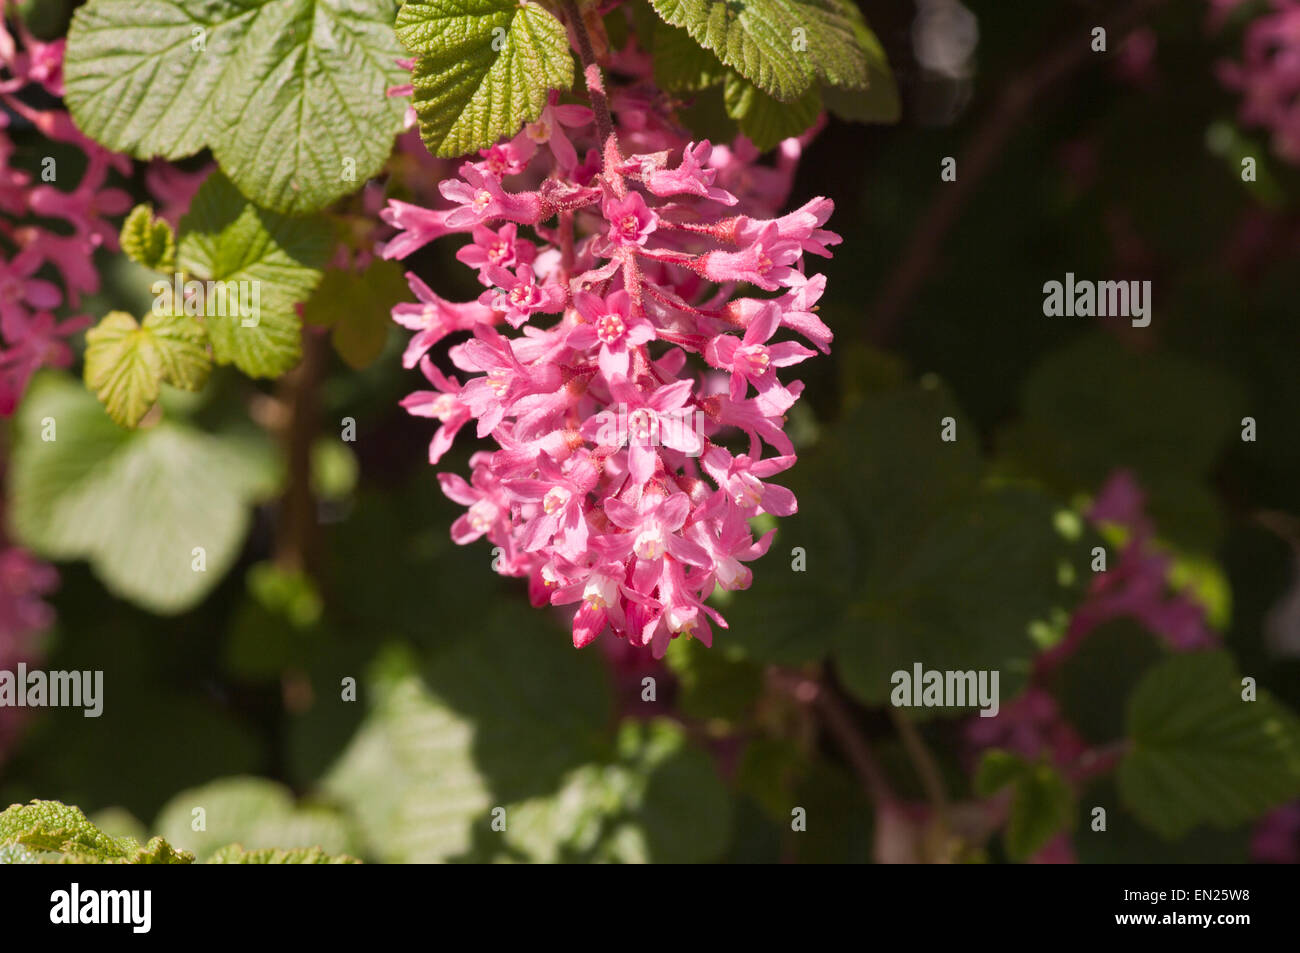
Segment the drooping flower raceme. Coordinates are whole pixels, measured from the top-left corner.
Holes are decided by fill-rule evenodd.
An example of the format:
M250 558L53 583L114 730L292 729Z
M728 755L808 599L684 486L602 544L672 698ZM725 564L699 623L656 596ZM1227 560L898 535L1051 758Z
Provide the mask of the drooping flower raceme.
M0 295L0 414L11 414L33 373L43 365L67 366L73 358L66 339L92 322L88 315L56 320L59 307L78 308L80 295L99 290L99 277L90 259L99 246L116 247L118 233L107 217L124 213L130 205L126 192L106 186L110 168L129 175L131 159L104 149L81 134L63 109L36 104L62 94L63 39L45 44L26 33L19 21L16 36L7 31L4 21L6 2L0 3L0 143ZM69 176L52 156L39 156L37 175L14 166L16 147L8 132L12 123L25 123L44 138L71 145L86 153L86 165L71 190L63 184Z
M438 209L392 201L383 218L399 232L382 250L385 257L404 258L426 243L453 233L465 241L456 258L475 271L484 290L475 301L448 303L412 273L407 277L417 302L396 306L393 319L415 333L404 355L408 368L418 364L431 385L402 402L409 412L441 421L429 450L435 465L469 424L496 449L473 454L469 479L447 471L438 475L444 493L467 509L451 530L458 544L485 538L498 548L494 564L502 574L528 578L533 604L571 606L573 643L580 648L607 630L661 656L672 638L683 635L711 643L713 624L727 624L706 601L715 588L744 590L752 580L748 564L768 550L773 533L755 539L748 521L757 515L787 516L797 509L793 493L771 481L797 460L783 423L803 386L788 370L830 345L831 333L816 314L825 279L804 273L805 254L827 256L839 237L824 228L833 204L822 197L779 216L802 143L787 139L774 166L762 166L747 139L727 148L687 140L639 86L612 96L613 128L602 132L592 109L552 100L538 121L461 166L457 177L441 182ZM453 372L440 371L427 351L456 331L469 336L449 349ZM589 69L586 81L600 93L600 76Z

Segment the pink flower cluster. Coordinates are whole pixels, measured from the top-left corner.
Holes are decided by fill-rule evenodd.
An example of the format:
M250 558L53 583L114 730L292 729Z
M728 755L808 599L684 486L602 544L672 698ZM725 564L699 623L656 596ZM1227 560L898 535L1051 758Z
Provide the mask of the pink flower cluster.
M607 629L660 657L679 634L711 644L712 626L727 624L706 601L716 587L734 591L751 585L750 562L768 550L772 532L755 541L748 520L761 514L786 517L797 509L792 492L769 481L797 460L783 422L803 386L779 374L816 353L782 332L793 332L826 353L832 334L815 313L825 278L803 273L804 253L826 256L839 237L823 228L833 204L821 197L778 217L802 143L787 139L775 165L762 166L747 139L727 149L685 139L648 87L630 85L612 96L613 129L603 138L592 109L552 99L538 120L464 165L439 187L444 201L436 210L393 200L383 216L399 233L381 250L386 258L405 258L432 240L455 232L469 239L455 257L476 272L484 291L475 301L449 303L408 273L417 302L396 306L393 319L414 332L404 357L408 368L418 363L432 387L402 401L408 412L441 421L429 451L436 464L466 424L497 447L471 456L471 478L439 473L443 492L468 509L451 530L461 545L485 537L494 545L498 572L529 579L533 604L573 605L573 645L583 647ZM469 334L448 353L463 378L442 372L426 352L455 331ZM589 68L588 83L602 96L599 74Z
M1295 0L1272 0L1273 11L1255 18L1246 29L1243 45L1243 62L1226 62L1219 65L1218 76L1225 85L1242 93L1240 116L1242 123L1271 130L1273 150L1282 158L1293 163L1300 162L1300 3ZM1218 0L1214 10L1217 23L1236 3Z
M80 295L98 290L99 280L91 256L100 245L116 249L116 230L105 217L123 214L131 204L126 192L105 186L110 168L128 175L132 168L129 158L109 152L80 134L64 110L33 104L62 94L63 39L45 44L28 34L19 21L15 35L7 30L3 17L5 2L0 0L0 213L0 414L11 414L34 371L44 365L67 366L73 357L65 339L90 323L88 315L56 320L55 313L62 305L77 309ZM85 153L85 167L71 190L61 186L71 175L68 158L51 155L33 156L35 172L14 167L16 145L10 134L17 123L48 139L73 146Z

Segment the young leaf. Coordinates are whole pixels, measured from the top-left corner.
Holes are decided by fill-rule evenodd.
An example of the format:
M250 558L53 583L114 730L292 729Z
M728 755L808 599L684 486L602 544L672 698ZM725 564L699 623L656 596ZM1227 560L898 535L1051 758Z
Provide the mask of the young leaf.
M261 848L247 851L237 844L232 844L213 853L204 863L211 864L361 864L359 860L345 854L339 855L326 854L320 847L287 849L271 848Z
M159 315L151 313L144 320L143 329L152 335L159 357L163 382L183 390L198 391L205 385L211 369L211 362L207 348L207 335L203 326L189 316Z
M276 377L294 366L301 357L301 325L294 305L307 300L319 281L330 250L331 231L319 218L293 218L260 208L247 201L224 176L216 172L203 183L180 227L179 266L191 277L226 283L225 308L205 297L205 324L218 364L234 364L251 377ZM253 301L255 314L235 314L234 300Z
M122 427L134 428L157 400L163 382L188 390L200 390L207 378L211 365L206 346L206 336L202 326L192 317L149 314L141 327L133 317L123 312L111 312L93 329L87 332L84 373L86 383L103 403L110 417Z
M300 213L315 210L352 191L380 170L402 125L404 104L385 91L407 79L395 62L402 54L392 34L393 0L209 0L199 5L160 0L91 0L77 11L69 32L65 65L68 106L79 129L105 146L140 157L182 158L210 146L220 166L248 197L269 209Z
M854 21L839 0L747 0L743 4L722 0L650 0L654 8L667 23L683 28L703 47L713 52L724 64L782 102L794 102L820 81L852 89L866 89L870 77L867 56L861 45Z
M1197 825L1206 824L1223 829L1234 827L1300 794L1300 719L1261 690L1255 700L1243 700L1243 687L1230 656L1221 651L1174 655L1151 670L1140 682L1128 704L1128 730L1132 746L1117 772L1121 796L1142 822L1168 839L1180 837Z
M250 521L249 505L276 492L279 477L268 444L228 435L205 434L169 418L148 430L125 431L112 422L85 388L65 375L49 373L36 377L15 419L16 444L10 466L12 530L25 545L53 559L87 558L109 591L162 615L191 608L214 586L237 557Z
M175 236L169 223L153 216L152 208L147 204L136 205L126 219L120 233L121 247L128 257L147 268L165 273L173 271L175 267Z
M574 68L565 25L535 3L516 0L406 0L397 18L397 35L412 53L420 54L413 75L414 101L424 142L437 156L454 157L494 144L501 137L515 134L524 123L539 118L551 89L568 90L573 84Z
M135 427L159 397L162 370L157 348L150 333L139 327L135 319L125 312L111 312L93 329L87 332L84 373L86 383L104 405L109 416L122 427Z
M113 838L96 828L80 809L54 801L34 800L27 804L13 804L0 815L0 848L21 848L28 856L10 858L24 863L43 860L42 854L57 855L60 861L76 863L155 864L186 864L194 862L193 854L173 849L162 837L155 837L143 846L132 837Z

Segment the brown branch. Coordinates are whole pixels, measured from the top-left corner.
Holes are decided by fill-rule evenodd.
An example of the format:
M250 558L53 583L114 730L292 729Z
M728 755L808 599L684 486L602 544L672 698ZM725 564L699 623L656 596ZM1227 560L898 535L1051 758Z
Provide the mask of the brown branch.
M883 342L892 335L915 294L929 274L947 236L963 210L974 189L995 164L998 156L1029 109L1057 84L1081 68L1091 55L1088 32L1079 28L1029 68L1006 83L993 109L976 129L958 160L956 181L944 183L915 228L898 265L875 302L865 327L871 341ZM1128 32L1164 0L1133 0L1108 21L1098 24L1106 29L1108 37Z
M319 427L319 389L327 358L328 340L322 335L305 328L303 335L303 359L298 366L281 378L277 388L280 399L287 411L280 435L287 466L288 487L282 500L276 530L275 563L286 571L310 571L316 567L314 562L317 522L317 504L311 486L311 452Z
M888 709L906 751L938 820L945 824L948 813L948 802L945 785L938 765L921 735L911 720L902 710L891 705Z
M865 737L857 725L849 708L825 682L793 670L774 669L769 672L771 683L794 700L815 710L830 734L835 738L859 777L865 790L877 806L894 802L896 798Z

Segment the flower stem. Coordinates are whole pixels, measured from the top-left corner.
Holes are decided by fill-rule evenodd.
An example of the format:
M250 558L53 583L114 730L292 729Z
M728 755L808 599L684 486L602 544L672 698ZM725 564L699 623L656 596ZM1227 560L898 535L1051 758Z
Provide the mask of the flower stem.
M565 17L569 20L575 35L589 97L595 116L602 147L608 150L609 144L614 135L612 119L600 69L596 61L591 39L575 0L562 0Z

